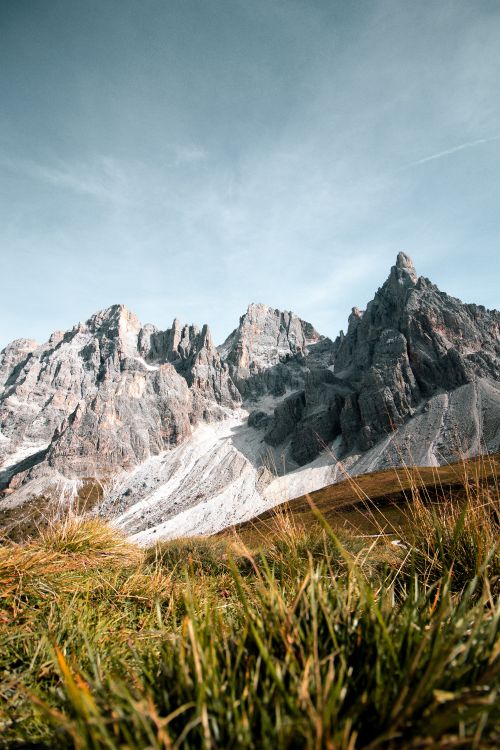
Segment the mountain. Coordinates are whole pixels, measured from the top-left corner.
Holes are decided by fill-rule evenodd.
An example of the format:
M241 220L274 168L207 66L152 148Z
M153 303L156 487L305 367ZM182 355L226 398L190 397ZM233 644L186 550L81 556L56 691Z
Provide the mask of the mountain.
M13 467L12 473L17 475L16 460L31 454L43 459L49 466L59 468L68 477L134 465L154 454L183 441L192 433L192 427L201 419L208 421L224 418L226 408L239 404L240 397L213 343L208 329L181 325L176 319L171 329L160 331L151 326L142 327L138 319L123 306L116 305L93 316L67 333L54 333L47 344L38 347L34 342L15 341L2 352L0 370L3 374L0 395L1 456Z
M234 330L219 349L220 356L229 366L231 376L241 393L249 400L258 400L259 396L268 393L278 396L285 394L287 389L293 389L303 386L306 370L305 359L320 346L321 349L328 348L329 340L320 335L311 324L302 320L292 313L274 309L262 304L251 304L240 320L238 328Z
M347 471L357 474L402 464L436 465L462 455L470 456L500 448L500 313L451 298L416 272L409 257L400 252L388 278L364 311L353 308L346 331L332 342L294 314L252 303L222 346L215 347L208 327L182 325L177 319L166 331L144 325L122 305L114 305L67 332L55 332L44 345L25 339L14 341L0 353L0 520L7 527L25 522L36 509L44 513L77 504L90 487L94 512L110 517L142 541L188 533L208 533L249 518L282 501L337 481Z
M431 448L427 434L433 432L434 411L438 411L443 421L442 435L449 433L441 448L443 461L459 446L450 440L452 428L460 428L457 435L466 441L462 447L467 453L472 446L479 453L481 440L490 441L492 429L497 440L494 418L496 411L488 408L490 401L496 403L500 368L499 313L474 305L467 305L443 293L427 279L417 277L411 258L400 252L388 278L364 311L353 307L346 334L341 333L331 348L333 365L329 368L310 368L302 391L295 392L276 409L265 439L272 444L290 438L290 456L299 464L305 464L317 456L322 445L341 437L343 453L368 451L389 435L392 440L398 429L428 406L429 418L420 418L419 428L414 430L416 451L423 437L426 450ZM412 456L407 452L406 459L412 463ZM393 453L391 462L397 462L397 456Z

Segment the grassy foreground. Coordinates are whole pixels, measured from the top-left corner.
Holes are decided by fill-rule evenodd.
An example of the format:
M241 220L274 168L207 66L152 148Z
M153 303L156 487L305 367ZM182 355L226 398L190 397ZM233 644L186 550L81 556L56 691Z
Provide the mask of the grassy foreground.
M319 515L316 527L303 528L290 513L279 517L265 543L249 550L237 536L171 542L143 552L98 520L70 520L23 544L5 543L0 549L0 748L339 748L492 748L500 746L500 547L500 500L497 486L470 483L466 476L460 503L448 497L429 504L415 488L404 539L394 545L390 537L362 538L344 532L337 536Z

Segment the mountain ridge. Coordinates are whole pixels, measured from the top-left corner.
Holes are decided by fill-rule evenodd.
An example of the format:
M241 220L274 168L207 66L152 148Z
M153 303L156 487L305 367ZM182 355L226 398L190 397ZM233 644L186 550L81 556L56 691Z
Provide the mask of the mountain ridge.
M292 493L316 488L319 481L335 481L337 459L342 459L355 474L416 456L416 462L440 462L457 454L449 436L458 428L466 455L499 448L500 312L452 298L418 275L409 256L400 252L389 275L364 311L353 307L346 329L333 342L293 313L252 302L224 343L216 348L208 326L183 325L177 318L165 331L143 323L123 305L111 305L65 332L55 332L44 345L25 338L13 341L0 354L0 488L5 496L0 505L11 508L46 494L70 506L84 480L92 479L105 485L101 511L138 533L167 524L169 534L186 529L179 517L200 515L198 531L217 531L213 508L219 508L220 524L260 511L279 501L279 473L287 476ZM152 475L142 479L143 487L135 487L135 477L150 463ZM192 477L185 476L177 452L189 466L193 456ZM133 512L130 492L132 487L138 506Z

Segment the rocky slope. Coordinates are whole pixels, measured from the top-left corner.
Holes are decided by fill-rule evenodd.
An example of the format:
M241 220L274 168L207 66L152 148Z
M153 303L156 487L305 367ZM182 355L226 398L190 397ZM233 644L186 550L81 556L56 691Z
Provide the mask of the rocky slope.
M96 511L111 517L145 542L157 537L188 533L207 533L248 518L274 504L341 478L347 468L353 475L406 461L426 466L500 447L500 313L453 299L416 273L411 260L401 252L387 279L364 311L353 308L346 332L332 342L294 314L251 304L238 326L218 350L214 345L208 327L184 326L176 319L167 331L144 325L123 306L112 306L65 333L56 332L44 346L25 339L13 342L0 354L0 515L12 522L18 508L28 509L41 498L65 508L89 482L99 482Z

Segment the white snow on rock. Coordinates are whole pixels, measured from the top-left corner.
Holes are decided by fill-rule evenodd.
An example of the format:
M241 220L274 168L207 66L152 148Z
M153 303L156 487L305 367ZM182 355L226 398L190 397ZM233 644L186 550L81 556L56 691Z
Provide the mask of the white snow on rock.
M148 371L155 371L159 370L159 366L157 365L153 365L149 364L145 361L143 357L139 357L135 356L131 358L138 362Z

